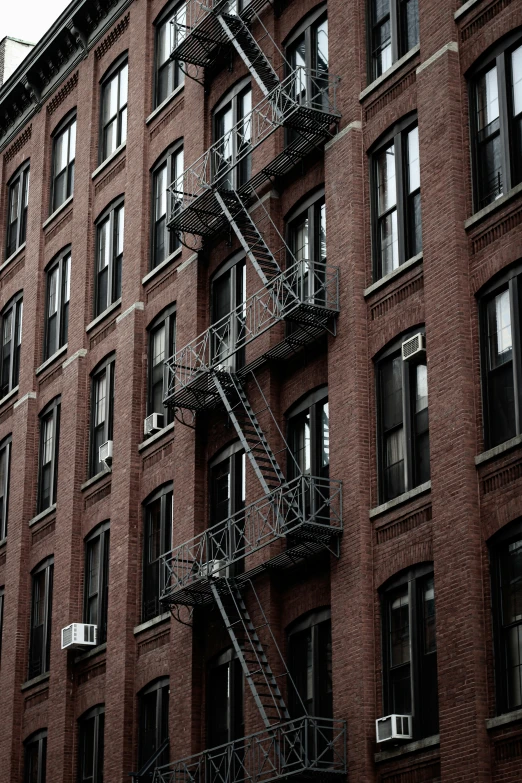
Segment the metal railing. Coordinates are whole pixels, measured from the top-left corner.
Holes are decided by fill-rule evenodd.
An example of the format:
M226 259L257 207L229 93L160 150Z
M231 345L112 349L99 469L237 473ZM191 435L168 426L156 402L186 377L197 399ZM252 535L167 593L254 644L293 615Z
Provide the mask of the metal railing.
M228 575L228 566L290 534L297 534L309 540L326 540L333 536L339 536L342 531L342 482L331 479L302 475L279 487L234 515L163 555L165 574L165 588L160 598L164 603L175 602L175 594L201 581Z
M278 322L287 319L310 324L323 322L339 312L339 269L321 263L308 261L299 261L272 280L268 288L264 287L235 308L232 312L212 325L192 341L186 345L165 362L164 375L164 399L167 403L174 393L189 387L200 374L209 372L214 369L225 369L231 364L230 360L232 356L272 327Z
M153 779L154 783L266 783L298 774L341 775L346 775L346 723L341 720L304 716L226 744L157 768Z
M299 66L292 71L276 88L266 96L242 119L210 147L169 186L169 223L173 220L196 199L210 189L226 182L231 170L239 164L259 145L281 126L290 124L293 117L306 110L306 118L303 118L304 130L313 130L318 124L324 127L333 119L340 116L337 110L337 93L338 77ZM237 151L232 161L232 150Z

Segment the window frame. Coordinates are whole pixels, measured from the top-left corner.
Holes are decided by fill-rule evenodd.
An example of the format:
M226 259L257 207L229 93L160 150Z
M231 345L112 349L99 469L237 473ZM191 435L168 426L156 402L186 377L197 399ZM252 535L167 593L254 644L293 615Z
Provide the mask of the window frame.
M408 568L393 576L379 590L381 633L382 687L383 715L393 714L391 691L390 662L390 652L388 644L391 633L389 610L391 603L391 596L400 588L408 584L409 643L410 657L409 661L410 673L411 707L413 738L415 740L436 734L438 730L438 709L436 719L437 731L428 731L429 719L428 709L422 707L428 701L422 687L426 687L426 678L423 674L421 644L420 640L422 625L421 613L422 605L420 593L423 584L431 578L434 584L435 628L436 634L436 594L434 574L434 566L432 562L424 562ZM438 673L437 675L437 706L438 704ZM435 645L435 657L438 649Z
M77 775L78 783L87 780L92 781L92 783L103 783L104 743L105 713L105 704L99 704L85 712L78 720L78 752ZM82 745L85 745L87 726L89 721L94 721L93 726L93 746L92 744L93 756L92 763L93 775L86 778L82 775L81 768L83 760L82 753Z
M14 295L6 304L0 314L0 396L2 398L18 387L19 381L20 359L21 349L23 318L23 289ZM9 313L12 319L11 328L11 338L9 341L9 376L7 384L4 383L3 373L4 363L4 345L8 345L4 341L4 323Z
M113 439L114 409L115 375L115 367L116 355L114 351L101 361L94 369L91 373L90 416L89 461L89 475L91 478L104 470L98 470L99 464L99 454L95 454L94 451L96 442L95 438L97 426L96 423L96 384L100 379L102 374L106 373L105 410L105 417L103 423L103 443Z
M150 761L158 752L160 748L169 737L168 730L168 722L170 702L170 679L168 675L157 679L145 686L138 694L138 767L140 770L146 767ZM154 741L156 746L151 754L145 758L145 750L143 746L145 732L144 725L145 721L144 710L144 698L151 695L152 693L156 693L155 715L156 713L155 726L155 737ZM169 763L168 744L167 746L156 762L155 766L160 766ZM165 693L166 688L167 735L162 740L161 735L163 727L163 716Z
M128 108L129 62L128 51L124 51L111 65L100 80L99 99L100 97L99 114L99 144L98 161L100 165L112 155L126 142L128 125ZM114 121L114 117L106 123L104 123L103 115L104 97L107 86L116 75L118 79L118 97L117 102L118 106L116 114L116 130L117 142L113 151L108 153L106 150L106 139L105 134L106 128ZM120 75L125 66L127 69L127 101L123 106L119 107L120 87ZM124 112L126 113L125 128L125 137L122 141L122 123L121 119Z
M46 779L47 743L47 729L41 729L29 736L24 742L24 783L33 783L34 778L28 766L29 762L30 746L37 745L37 770L36 779L37 783L45 783Z
M165 329L165 357L162 363L162 387L165 388L164 378L165 380L165 361L173 355L175 351L176 341L176 314L177 310L175 302L158 314L147 327L148 352L147 375L147 414L148 416L155 412L160 413L164 416L164 426L166 426L174 421L174 412L171 406L167 406L163 405L163 411L154 411L154 389L157 384L153 379L154 368L158 366L153 364L154 335L163 325Z
M0 460L2 457L2 453L5 449L6 455L6 469L4 479L3 493L0 499L0 542L4 541L7 537L8 525L10 481L11 454L12 446L12 435L10 434L3 439L0 443Z
M97 632L97 645L103 644L107 639L107 621L108 599L110 567L110 519L96 526L84 540L84 584L83 611L84 623L92 623L89 614L89 605L91 597L96 596ZM97 569L97 584L95 593L89 593L89 580L90 549L97 539L99 539L99 549Z
M331 642L331 610L329 606L315 609L298 618L286 630L288 655L288 667L293 685L289 700L293 707L294 717L300 717L302 706L297 703L302 701L302 696L298 695L295 673L291 674L294 663L295 650L293 646L296 637L306 631L311 631L312 653L312 673L313 684L312 707L308 714L321 718L333 718L333 703L327 704L327 710L321 709L326 705L321 703L325 696L324 683L322 679L323 672L321 667L319 641L319 627L327 622L330 626L330 644ZM325 711L329 711L328 715L320 714Z
M52 624L53 585L54 567L54 556L50 556L44 560L31 571L31 602L30 625L30 635L28 680L50 671L50 648ZM43 597L38 598L44 602L43 613L43 621L39 626L34 626L35 612L36 577L44 571L44 584ZM34 639L35 628L43 627L41 644L37 646ZM40 652L40 665L36 666L34 655Z
M142 567L141 612L141 621L146 622L157 617L161 614L161 606L159 598L166 579L166 574L161 565L161 557L172 549L172 531L174 520L174 499L173 482L167 482L159 487L145 499L142 505L143 513L143 544ZM166 546L167 548L160 552L159 557L152 560L148 557L149 545L151 538L150 517L151 513L150 506L160 499L160 513L159 538L160 548ZM152 598L152 593L155 588L154 580L150 575L154 569L154 563L158 568L158 595ZM170 522L167 518L169 495L171 499ZM154 603L152 610L156 610L154 614L150 613L149 604Z
M252 100L252 80L250 75L242 78L229 89L225 93L212 109L211 118L213 148L224 135L218 136L218 124L220 115L224 113L230 103L232 110L231 128L235 128L240 120L249 114L241 115L239 109L239 100L250 91L251 99L251 107L253 107ZM252 151L251 151L242 159L241 163L237 163L240 147L237 134L233 134L232 139L231 163L228 170L216 168L216 162L213 158L211 162L213 182L221 181L221 186L225 187L226 180L230 181L230 190L236 190L247 182L251 176Z
M150 248L150 271L154 269L169 258L172 254L181 249L180 233L168 230L169 215L171 208L172 195L168 189L169 185L182 177L184 169L184 139L181 138L167 148L151 169L151 225ZM161 219L156 219L156 183L159 172L165 165L167 170L167 184L165 230L167 237L165 255L163 259L157 261L158 251L156 243L156 228ZM177 163L181 157L181 170L177 172Z
M370 176L371 238L374 282L382 279L392 272L396 272L402 265L422 252L422 188L419 175L419 186L412 193L408 193L408 156L407 143L409 133L418 127L418 114L414 113L406 116L392 126L369 150ZM379 195L378 156L393 145L394 149L396 196L395 205L379 214ZM397 243L398 265L395 270L383 271L381 242L379 234L382 219L394 211L397 215ZM420 212L421 218L420 251L412 252L413 241L411 236L410 221L412 214L409 203L417 194L421 199ZM419 145L419 173L420 175L420 143Z
M58 467L59 449L60 421L61 395L57 395L39 414L39 452L38 475L38 514L56 504L57 498ZM44 444L45 422L50 419L52 422L52 427L53 439L51 460L44 463L44 456L45 442ZM50 495L50 501L48 505L44 507L43 484L43 472L46 465L50 465L50 472L52 477Z
M171 96L180 88L184 85L184 80L185 74L180 64L176 61L168 60L161 65L159 63L159 39L161 26L165 24L169 25L174 17L185 7L185 2L178 0L173 0L165 6L157 17L154 22L154 68L153 91L153 109L157 109ZM164 69L168 69L173 71L173 88L165 98L159 101L159 92L160 72Z
M235 743L242 740L245 735L245 681L242 667L233 647L228 647L212 658L207 662L206 669L205 697L207 709L205 739L206 749L219 748L219 744L210 744L214 725L209 707L211 700L211 683L212 673L224 666L228 666L231 670L229 696L226 701L227 725L228 743ZM241 753L242 748L238 747L237 752ZM240 706L240 715L236 714ZM239 693L236 692L239 687Z
M2 650L3 632L4 608L5 598L5 588L3 585L0 589L0 667L1 665Z
M45 271L46 275L45 327L44 334L44 360L48 359L67 344L68 338L68 319L70 299L70 289L72 261L71 246L69 245L58 253L47 266ZM50 349L50 317L49 313L50 305L50 275L58 267L57 300L55 313L57 326L56 331L57 348L51 353Z
M51 215L74 194L75 158L69 160L70 153L71 131L72 126L77 124L77 110L75 107L63 118L54 130L52 134L51 181L50 201L49 214ZM66 194L64 198L60 203L56 203L56 182L62 171L57 175L55 171L57 146L58 138L67 132L67 163L65 169L66 187ZM76 127L74 134L75 142L75 152L76 150Z
M7 208L6 221L6 232L5 259L7 260L19 250L26 240L28 203L30 180L30 159L21 164L9 180L7 184L7 197L6 204ZM16 236L13 247L11 233L14 222L10 222L11 202L11 196L17 183L19 183L19 192L20 196L17 208L16 225Z
M413 440L414 428L413 424L412 387L410 376L411 368L421 364L427 363L427 350L423 362L421 357L412 361L402 359L402 344L416 334L420 333L426 336L426 330L424 324L407 331L390 343L374 360L377 422L377 454L379 503L385 503L425 483L416 480L415 473L416 466ZM388 498L385 489L384 435L383 418L382 367L385 362L393 359L397 354L401 357L402 365L402 426L404 433L403 447L404 451L404 486L403 493ZM429 378L427 383L428 393L428 445L429 443ZM429 463L431 477L431 459Z
M396 62L415 48L419 43L419 6L417 1L417 42L410 49L405 49L404 32L401 28L401 16L399 7L402 0L389 0L390 4L389 18L390 20L390 32L391 62L389 67L380 73L376 72L380 69L375 67L376 63L376 59L374 55L374 30L378 24L374 19L373 0L367 0L367 11L366 15L367 21L366 27L367 33L366 37L367 41L367 68L369 84L388 72Z
M99 317L121 298L125 235L125 196L121 195L111 202L105 210L100 214L95 223L95 270L93 312L95 318ZM100 257L100 233L102 226L109 220L109 236L108 265L100 271L99 267ZM107 301L103 310L98 310L100 290L100 275L106 268L108 278L107 287ZM122 241L122 247L121 254L117 252L117 235L120 225L120 220L123 220Z
M210 325L214 326L228 316L227 325L231 348L237 344L239 335L244 329L243 324L240 319L231 317L238 307L247 301L247 287L246 256L242 250L234 254L217 269L210 279L209 301L210 307ZM222 318L216 318L216 283L230 272L229 301L237 302ZM220 363L234 371L243 366L245 361L245 346L226 355ZM214 361L218 355L215 347L221 344L213 342L217 337L212 336L211 353Z
M317 49L315 36L319 27L324 21L328 22L327 3L325 2L305 15L303 19L294 27L284 43L285 58L287 62L286 75L289 76L295 68L291 63L293 56L292 48L294 49L298 40L303 37L305 44L305 66L306 74L304 86L302 78L297 78L293 88L296 92L295 98L308 101L314 96L314 92L321 82L316 60ZM287 145L296 134L295 130L287 128L285 133ZM325 89L328 83L329 61L327 62L327 68L322 77L325 81L324 85ZM322 108L322 100L318 102L317 108ZM302 92L298 93L301 88Z
M490 49L472 68L468 77L468 93L471 145L473 212L475 213L495 202L496 198L509 193L512 188L522 182L522 164L519 163L519 172L516 171L516 154L514 136L515 119L509 114L512 108L512 74L508 64L509 55L522 45L522 32L520 28L505 36ZM479 145L476 103L478 80L494 66L497 66L497 83L499 107L499 131L503 185L502 192L483 204L480 198L480 169L478 149ZM522 124L522 115L519 120Z

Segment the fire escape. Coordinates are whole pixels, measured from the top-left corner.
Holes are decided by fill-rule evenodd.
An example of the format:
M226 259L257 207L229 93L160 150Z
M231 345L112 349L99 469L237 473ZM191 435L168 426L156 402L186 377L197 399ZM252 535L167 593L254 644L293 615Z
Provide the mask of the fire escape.
M324 550L338 556L342 526L342 483L301 472L295 460L294 479L287 481L265 434L266 422L278 435L285 455L292 456L254 373L264 362L286 360L328 332L335 335L335 322L339 309L339 270L314 259L295 259L257 192L267 182L286 173L328 139L339 118L335 103L337 78L298 67L280 78L251 32L252 24L276 47L258 14L269 0L188 0L174 20L174 59L204 67L213 64L224 47L232 45L252 73L264 96L257 106L170 185L170 229L211 239L231 229L260 280L260 289L165 362L165 405L193 411L225 410L262 489L260 499L165 555L162 602L171 607L217 605L265 728L260 732L157 769L153 780L171 783L261 783L296 775L337 777L346 773L345 722L312 716L290 717L280 682L284 681L298 696L254 587L253 578L263 572L289 568ZM230 172L278 129L285 129L285 147L263 169L232 190ZM248 345L279 324L280 340L249 361ZM256 391L257 411L251 406L245 388L248 381ZM238 151L232 165L227 153L234 138ZM251 556L269 546L269 558ZM245 602L246 590L255 620Z

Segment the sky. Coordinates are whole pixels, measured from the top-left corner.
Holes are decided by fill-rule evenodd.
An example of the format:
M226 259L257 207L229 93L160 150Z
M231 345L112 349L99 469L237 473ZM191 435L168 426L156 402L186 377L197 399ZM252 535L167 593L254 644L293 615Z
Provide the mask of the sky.
M69 0L0 0L1 7L0 16L0 40L7 36L20 39L34 44L41 38L71 1Z

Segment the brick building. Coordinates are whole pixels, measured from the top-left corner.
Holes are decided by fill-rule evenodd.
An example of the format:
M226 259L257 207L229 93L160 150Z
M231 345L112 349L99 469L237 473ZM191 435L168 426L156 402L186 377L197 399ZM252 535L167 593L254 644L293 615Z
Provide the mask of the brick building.
M1 244L0 482L1 782L52 783L151 780L251 783L297 778L364 783L513 782L522 780L522 337L522 4L513 0L297 0L263 1L74 0L0 89ZM97 625L92 647L61 649L61 629L74 622ZM377 743L375 719L394 714L401 737Z

